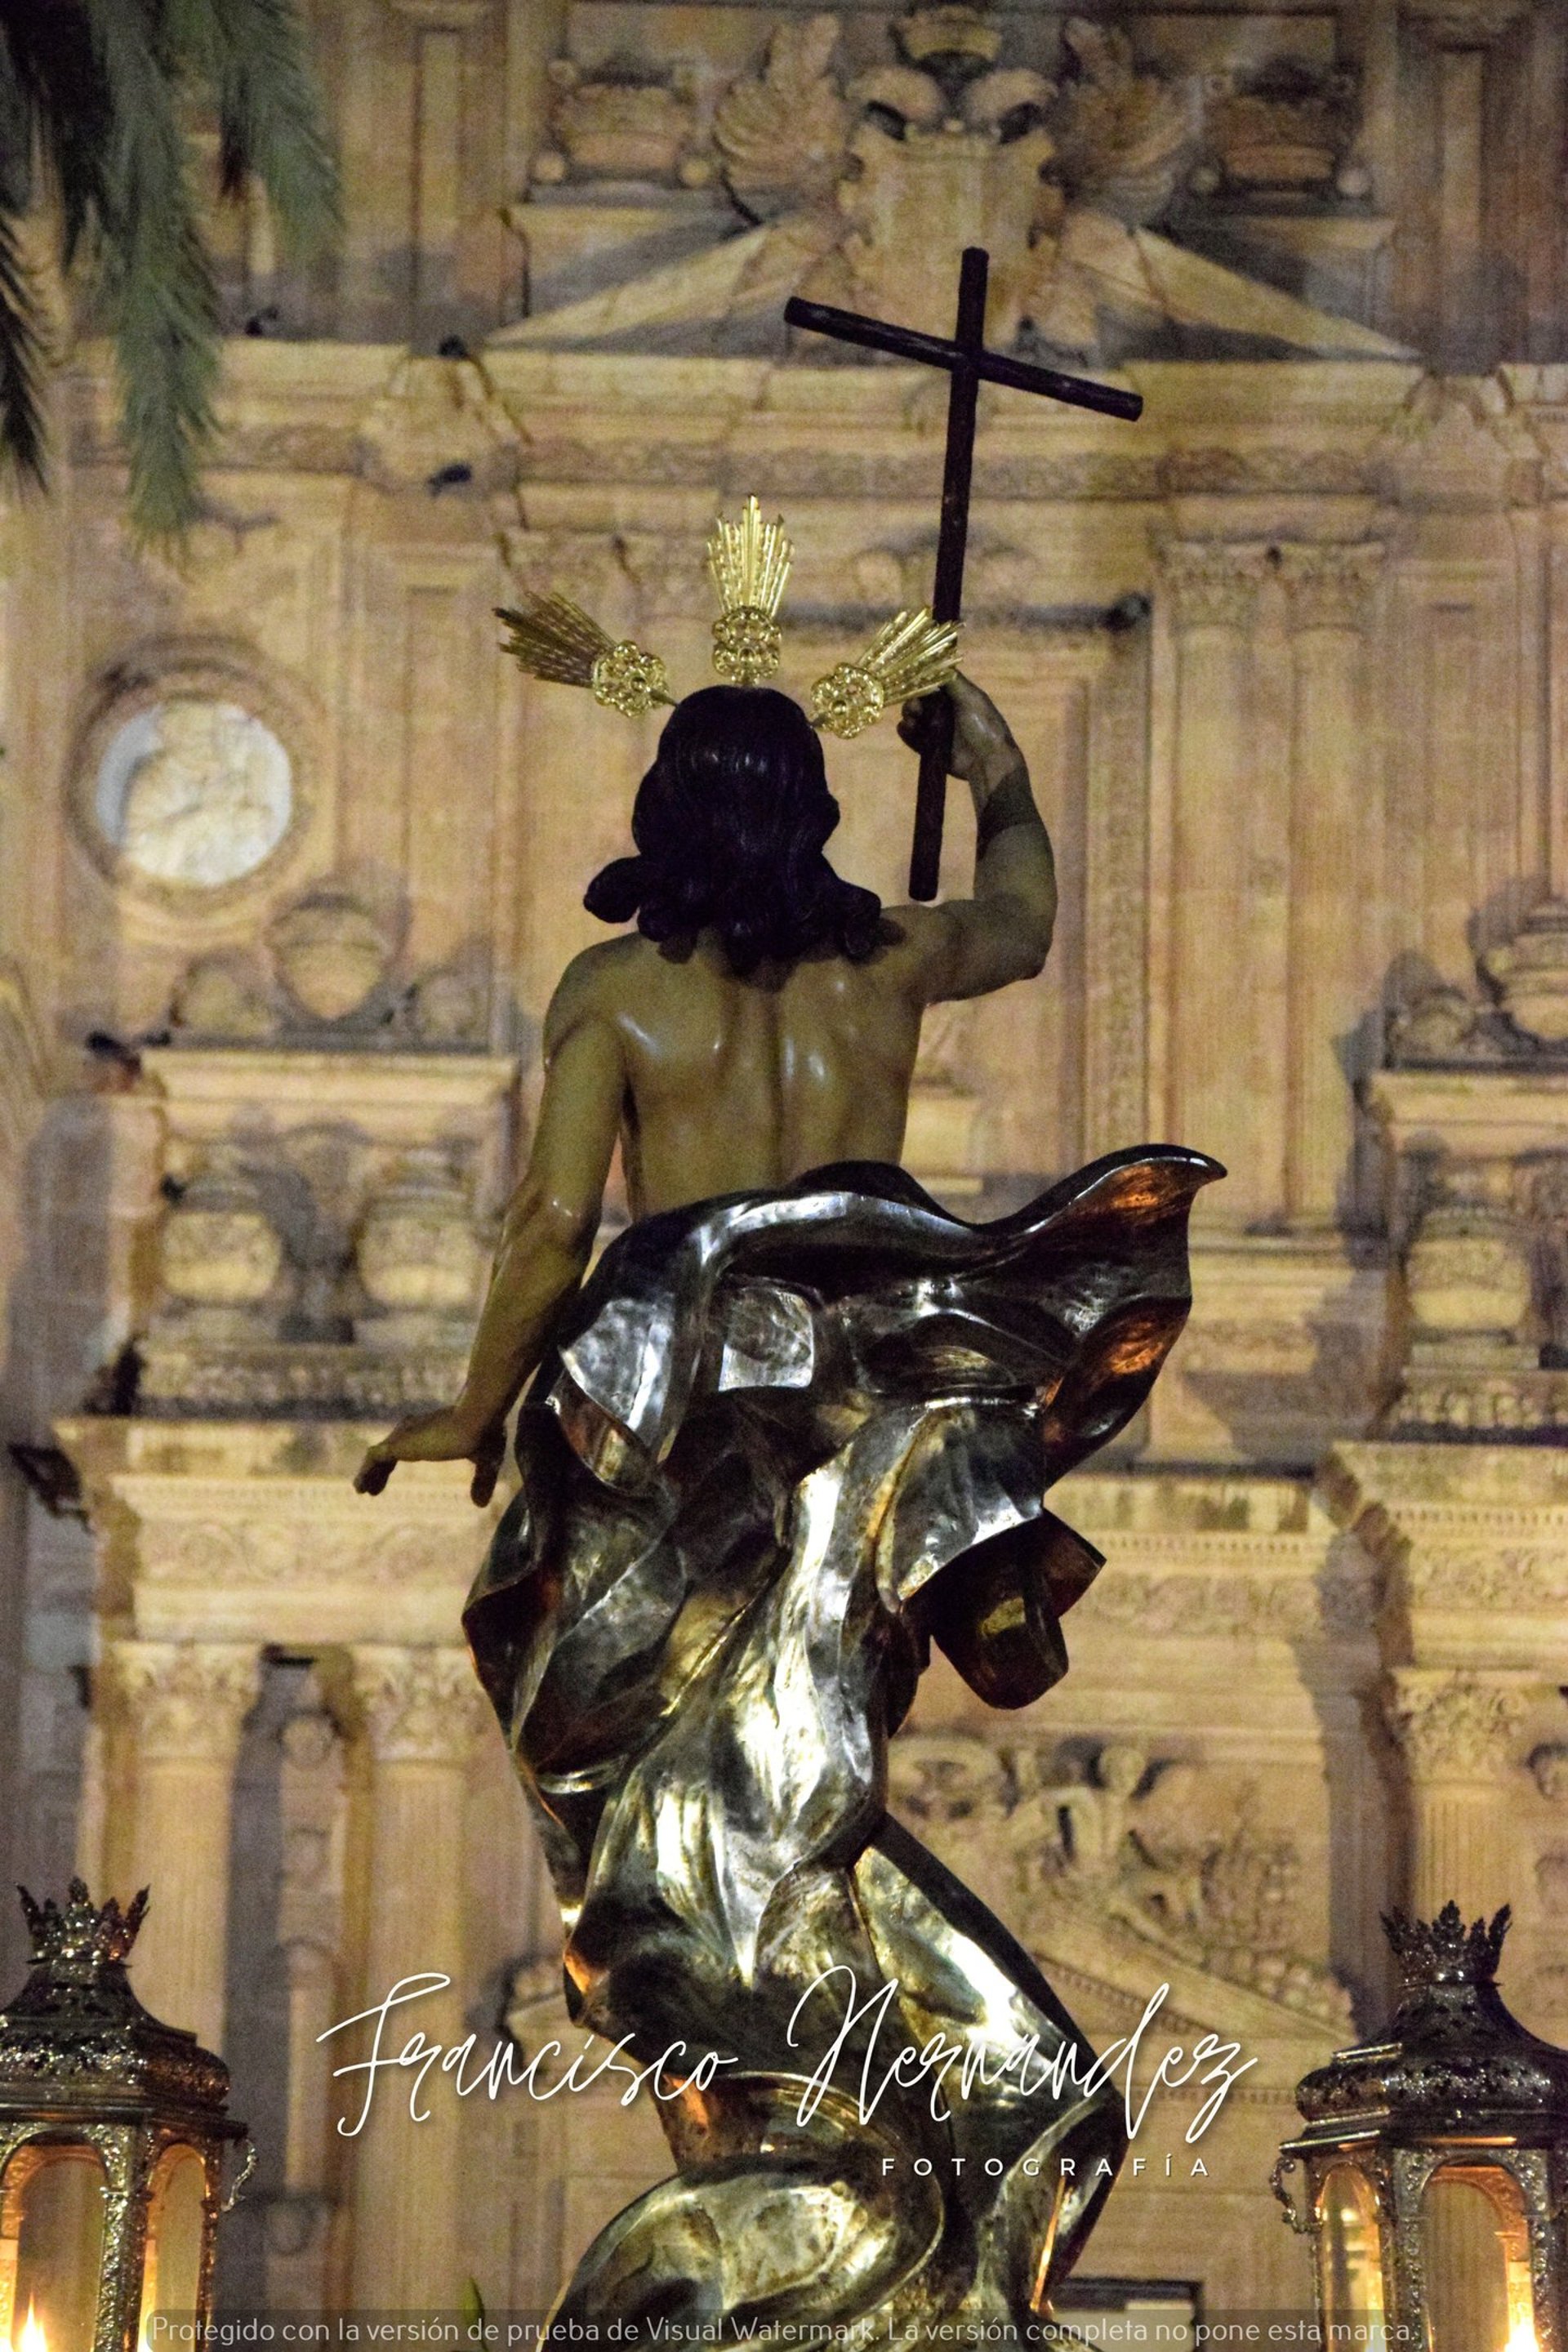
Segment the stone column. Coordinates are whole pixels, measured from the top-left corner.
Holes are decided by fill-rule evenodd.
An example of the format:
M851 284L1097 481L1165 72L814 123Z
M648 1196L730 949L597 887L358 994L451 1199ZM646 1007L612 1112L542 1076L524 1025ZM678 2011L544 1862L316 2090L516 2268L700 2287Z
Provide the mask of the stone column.
M1491 1911L1520 1891L1509 1883L1514 1852L1505 1832L1502 1780L1528 1706L1524 1678L1517 1675L1403 1665L1391 1671L1385 1710L1404 1759L1410 1805L1411 1848L1407 1900L1416 1914L1429 1918L1451 1898L1468 1919Z
M194 2031L205 2047L221 2051L224 2023L233 1774L242 1725L258 1690L258 1654L246 1643L153 1642L127 1639L111 1643L105 1664L127 1720L132 1774L132 1822L130 1840L133 1884L150 1888L148 1916L136 1950L135 1982L140 2000L162 2020Z
M1363 915L1346 883L1346 875L1365 870L1374 845L1363 814L1370 801L1370 742L1360 720L1362 635L1382 550L1377 542L1289 546L1280 551L1292 648L1287 1207L1292 1221L1322 1225L1333 1222L1352 1138L1351 1081L1336 1057L1339 1042L1364 1013Z
M466 1773L472 1743L487 1711L467 1652L459 1647L365 1644L353 1651L353 1678L371 1754L369 1900L362 2008L380 2002L401 1979L443 1973L450 1983L391 2012L382 2054L396 2055L415 2032L449 2047L463 2038L463 1840ZM353 2301L362 2306L392 2309L450 2306L459 2284L459 2109L451 2079L432 2069L418 2104L427 2118L417 2122L409 2115L410 2073L381 2080L369 2120L353 2143ZM369 2055L369 2028L336 2038L337 2064ZM352 2126L360 2112L362 2077L348 2076L338 2108Z
M1227 1161L1232 1172L1224 1207L1234 1215L1249 1208L1245 1014L1248 1001L1248 903L1245 822L1252 630L1264 551L1210 541L1170 541L1161 551L1163 584L1170 604L1175 668L1166 1110L1164 1132Z

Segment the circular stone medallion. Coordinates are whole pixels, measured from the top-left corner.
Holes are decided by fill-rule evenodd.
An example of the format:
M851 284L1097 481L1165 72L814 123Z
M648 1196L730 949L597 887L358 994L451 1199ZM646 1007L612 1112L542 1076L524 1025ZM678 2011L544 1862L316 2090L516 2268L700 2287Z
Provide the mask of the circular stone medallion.
M218 887L249 876L269 857L288 832L293 805L293 777L289 751L269 727L237 702L192 695L168 695L124 719L105 744L92 786L93 812L102 836L137 874L153 882L200 889Z

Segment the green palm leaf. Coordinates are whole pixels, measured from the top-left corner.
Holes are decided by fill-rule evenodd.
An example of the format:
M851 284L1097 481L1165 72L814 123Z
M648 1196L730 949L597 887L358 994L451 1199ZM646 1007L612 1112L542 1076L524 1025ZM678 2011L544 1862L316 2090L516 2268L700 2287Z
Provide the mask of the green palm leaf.
M23 213L30 206L34 193L34 154L35 118L27 91L20 79L8 45L0 27L0 206L12 213Z
M16 472L42 487L47 479L46 446L40 393L47 352L47 335L35 286L20 249L15 215L0 208L0 443Z
M107 193L104 174L111 122L110 100L94 52L87 20L79 5L28 5L26 0L0 0L0 22L15 88L27 118L29 190L33 181L33 165L39 163L53 184L60 205L62 224L61 261L69 269L95 215L102 210Z
M164 537L186 528L197 510L196 455L214 431L213 398L220 366L220 309L212 268L198 231L173 59L151 0L84 0L94 50L115 102L106 172L107 189L95 257L113 332L121 379L132 514L140 531Z
M211 89L219 112L221 176L226 194L239 195L250 172L261 179L286 245L300 258L317 251L339 223L337 181L333 160L322 130L292 0L166 0L164 19L171 45Z
M220 311L214 270L200 233L192 152L183 125L188 101L209 97L217 109L223 187L235 195L254 172L264 186L289 250L301 259L321 246L338 222L336 174L318 109L295 0L0 0L0 461L39 479L44 457L37 394L45 346L41 310L23 262L16 226L35 200L37 166L58 199L62 263L83 259L117 347L132 525L142 539L179 533L199 512L198 463L211 441L221 352Z

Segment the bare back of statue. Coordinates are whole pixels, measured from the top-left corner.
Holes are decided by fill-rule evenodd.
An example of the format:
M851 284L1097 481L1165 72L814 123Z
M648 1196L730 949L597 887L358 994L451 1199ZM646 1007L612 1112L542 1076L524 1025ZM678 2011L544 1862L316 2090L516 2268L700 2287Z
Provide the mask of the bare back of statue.
M835 1160L899 1160L921 1024L931 917L911 908L889 916L886 942L863 964L826 951L738 977L711 932L675 955L637 937L590 949L574 970L585 1019L602 1021L613 1034L624 1073L620 1136L630 1209L635 1217L733 1191L779 1183Z

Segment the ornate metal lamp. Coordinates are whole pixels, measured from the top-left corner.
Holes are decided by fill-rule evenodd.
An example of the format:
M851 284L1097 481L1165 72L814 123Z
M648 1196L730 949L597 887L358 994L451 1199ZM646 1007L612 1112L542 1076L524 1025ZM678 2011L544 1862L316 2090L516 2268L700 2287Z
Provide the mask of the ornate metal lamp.
M247 2135L226 2112L228 2069L188 2032L162 2024L141 2006L129 1984L124 1962L146 1909L145 1889L123 1913L115 1901L95 1908L82 1882L73 1878L66 1907L21 1896L32 1939L32 1974L0 2018L0 2344L18 2352L136 2352L154 2311L201 2323L209 2317L217 2214L232 2203L248 2159L225 2198L222 2179L226 2151Z
M1344 2051L1303 2079L1296 2095L1307 2128L1283 2147L1273 2180L1292 2226L1314 2239L1319 2313L1325 2342L1419 2345L1427 2352L1568 2352L1568 2252L1562 2216L1568 2198L1568 2053L1531 2036L1507 2011L1494 1980L1510 1911L1467 1927L1452 1902L1429 1924L1396 1913L1384 1923L1403 1972L1400 1998L1387 2039Z

